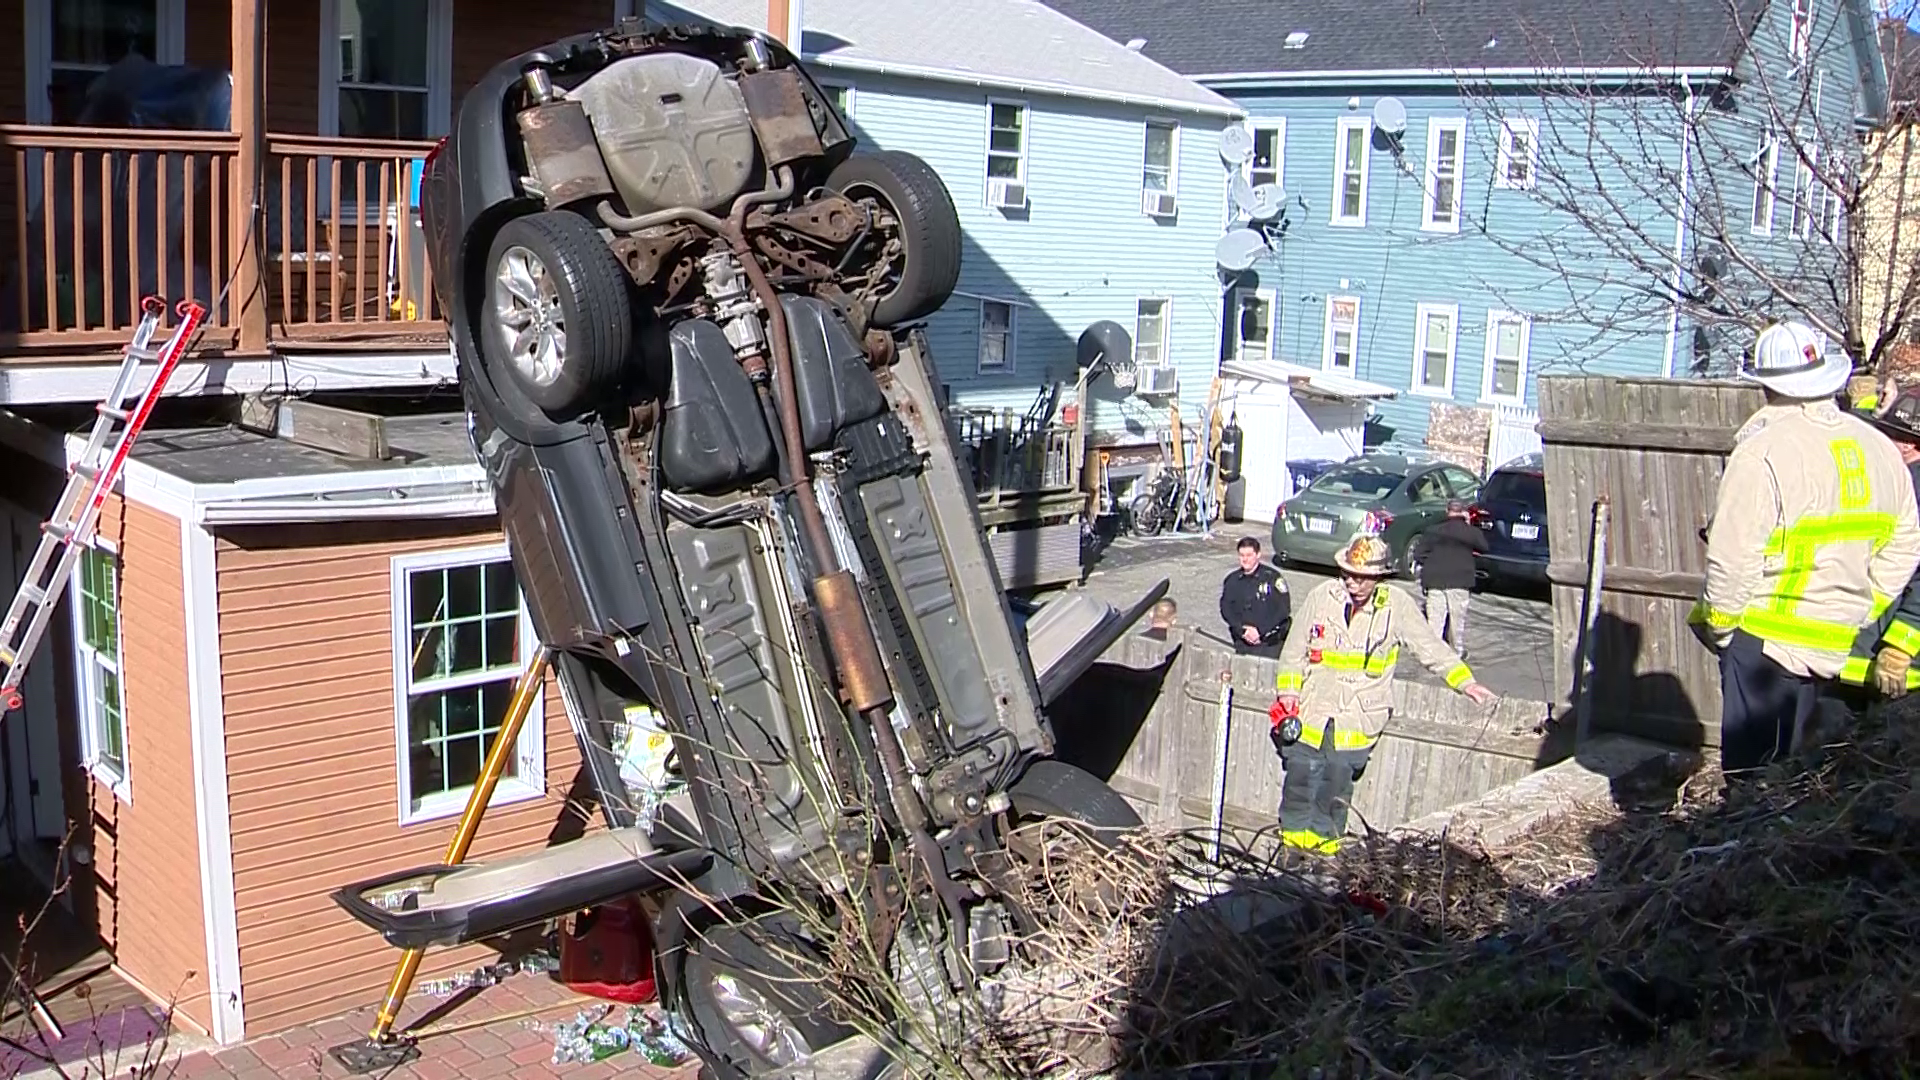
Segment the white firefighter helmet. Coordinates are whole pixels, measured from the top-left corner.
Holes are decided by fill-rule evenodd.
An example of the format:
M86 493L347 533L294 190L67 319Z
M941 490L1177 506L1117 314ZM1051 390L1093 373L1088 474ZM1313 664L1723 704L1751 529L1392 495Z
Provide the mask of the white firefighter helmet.
M1740 374L1787 398L1810 400L1836 395L1845 385L1851 374L1852 365L1843 350L1827 348L1822 335L1803 322L1789 321L1770 325L1760 332L1749 355L1741 361Z

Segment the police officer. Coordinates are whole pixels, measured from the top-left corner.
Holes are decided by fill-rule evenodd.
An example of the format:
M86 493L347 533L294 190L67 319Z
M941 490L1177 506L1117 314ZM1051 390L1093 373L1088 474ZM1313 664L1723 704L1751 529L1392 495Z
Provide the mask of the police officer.
M1261 543L1251 535L1240 539L1236 547L1239 566L1224 578L1221 589L1220 612L1230 640L1237 653L1276 658L1290 623L1290 596L1285 579L1276 568L1261 561Z
M1385 582L1393 572L1390 548L1380 537L1362 532L1335 555L1342 577L1316 586L1306 594L1281 653L1273 734L1285 768L1279 811L1283 845L1317 854L1337 853L1347 826L1348 799L1391 715L1393 676L1403 644L1451 687L1483 705L1494 700L1493 692L1477 682L1465 662L1431 628L1412 594Z
M1841 675L1861 628L1880 619L1920 567L1920 525L1912 479L1892 441L1866 421L1841 409L1835 399L1851 372L1845 354L1825 351L1815 330L1789 321L1763 329L1740 371L1765 389L1768 401L1739 430L1724 470L1708 535L1705 588L1689 617L1701 639L1719 653L1722 690L1722 769L1733 779L1790 751L1794 732L1808 725L1822 684Z
M1920 686L1920 673L1912 669L1913 658L1920 653L1920 573L1915 573L1891 608L1861 631L1839 676L1841 682L1855 686L1872 686L1888 698L1897 698ZM1882 409L1856 402L1854 408L1892 440L1907 467L1916 491L1920 491L1920 386L1903 389L1889 383L1890 394Z

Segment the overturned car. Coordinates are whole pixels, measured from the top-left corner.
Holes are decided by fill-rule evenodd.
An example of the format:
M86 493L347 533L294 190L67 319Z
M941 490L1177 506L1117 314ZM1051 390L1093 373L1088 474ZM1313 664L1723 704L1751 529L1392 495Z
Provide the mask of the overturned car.
M1045 705L1166 591L1165 583L1123 610L1077 596L1047 604L1017 628L938 405L937 378L917 323L945 303L957 281L961 237L953 203L935 172L912 154L858 152L843 120L786 48L752 31L627 22L502 62L464 98L453 133L429 159L422 198L436 287L451 326L474 445L488 472L533 623L555 666L608 829L542 851L480 865L416 869L340 889L336 901L399 947L423 947L486 938L635 893L654 893L660 990L715 1076L742 1076L787 1063L848 1032L828 1000L748 932L774 922L795 948L827 950L851 918L895 968L931 972L954 988L1007 960L1011 924L991 868L1017 856L1005 839L1021 821L1060 817L1111 830L1140 823L1130 805L1099 779L1056 760ZM663 779L632 767L649 731L671 746Z

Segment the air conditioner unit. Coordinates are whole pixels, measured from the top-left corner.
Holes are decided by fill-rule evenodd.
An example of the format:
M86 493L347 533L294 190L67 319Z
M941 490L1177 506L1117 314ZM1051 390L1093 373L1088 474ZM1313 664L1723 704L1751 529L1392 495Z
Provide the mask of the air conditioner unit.
M1024 182L1005 178L989 178L987 192L989 206L1001 209L1020 209L1026 207L1027 201Z
M1178 370L1170 366L1142 366L1136 370L1136 395L1145 396L1170 396L1176 394L1178 389Z
M1177 209L1177 199L1173 193L1159 190L1145 190L1142 196L1142 210L1144 214L1159 218L1169 218L1175 216Z

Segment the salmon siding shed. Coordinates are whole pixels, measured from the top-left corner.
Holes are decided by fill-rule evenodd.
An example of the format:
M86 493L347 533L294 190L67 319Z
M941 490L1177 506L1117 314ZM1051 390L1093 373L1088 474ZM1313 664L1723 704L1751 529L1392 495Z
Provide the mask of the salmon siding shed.
M64 823L91 856L71 862L76 911L93 920L125 977L224 1044L272 1033L377 1002L398 953L330 901L340 885L439 860L534 637L462 414L388 418L391 461L352 459L236 428L151 429L141 438L29 676L27 707L8 720L58 745ZM572 797L580 756L557 685L549 678L474 846L474 860L546 846L598 824ZM8 416L0 431L13 467L0 471L0 500L12 530L15 585L82 440ZM422 976L486 963L492 952L475 946L429 952Z

